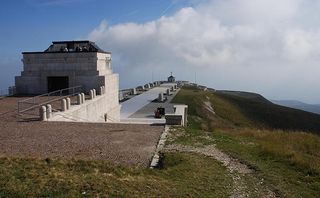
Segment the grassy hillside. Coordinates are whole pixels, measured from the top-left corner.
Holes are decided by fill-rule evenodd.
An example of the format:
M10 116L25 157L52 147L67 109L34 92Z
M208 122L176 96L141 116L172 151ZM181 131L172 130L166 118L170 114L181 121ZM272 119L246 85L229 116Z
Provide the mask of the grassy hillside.
M252 93L227 91L218 91L213 93L203 92L194 87L185 87L175 99L174 102L187 103L190 107L190 114L198 116L208 120L209 126L212 122L216 122L212 127L221 125L230 126L230 125L263 129L278 129L294 131L302 131L318 133L320 134L320 115L311 113L282 106L276 105L267 100L260 95ZM201 111L204 101L208 101L212 104L217 115L214 117L206 115L207 111Z
M216 144L218 148L240 160L257 170L254 174L256 178L264 178L267 185L272 187L279 197L317 197L320 193L320 137L312 133L319 134L320 120L320 116L302 111L296 110L275 105L271 103L258 94L221 91L213 93L200 91L194 87L186 87L179 92L173 102L181 103L185 103L189 105L189 125L186 131L185 135L180 135L176 142L189 145L197 145L200 141L204 144ZM208 103L211 104L213 111L208 108Z
M272 104L259 95L250 93L224 91L213 93L200 91L193 87L185 87L174 97L174 102L189 104L188 118L189 122L187 127L171 127L166 144L166 148L177 146L199 149L216 147L254 171L248 175L231 171L220 161L201 153L170 150L164 150L162 154L162 160L160 169L153 169L117 166L105 161L88 161L78 160L12 158L0 157L0 197L163 197L239 197L237 193L244 193L245 197L319 197L320 191L320 136L313 134L319 132L316 125L319 121L319 117L312 114L281 107ZM299 124L294 123L296 119L300 119ZM310 126L308 119L312 120Z

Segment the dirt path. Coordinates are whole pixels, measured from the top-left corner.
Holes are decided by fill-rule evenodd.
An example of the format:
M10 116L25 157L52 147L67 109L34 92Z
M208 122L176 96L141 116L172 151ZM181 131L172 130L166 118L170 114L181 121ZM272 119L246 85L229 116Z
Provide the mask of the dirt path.
M245 183L242 178L243 175L253 173L254 171L255 170L251 169L246 165L226 154L221 151L213 145L209 145L204 147L196 147L188 146L177 144L170 144L172 145L167 145L164 150L164 151L171 152L187 152L196 153L211 157L222 163L229 171L231 177L232 177L234 183L235 189L234 187L233 194L229 197L232 198L238 198L249 197L249 194L247 192L247 187ZM271 198L276 197L275 193L268 189L266 189L264 193L261 194L261 197L269 197Z

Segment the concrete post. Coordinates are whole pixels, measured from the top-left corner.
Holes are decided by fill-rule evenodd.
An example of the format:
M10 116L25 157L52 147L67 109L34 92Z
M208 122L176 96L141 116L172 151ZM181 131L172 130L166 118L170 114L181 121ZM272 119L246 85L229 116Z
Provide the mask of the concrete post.
M68 96L68 98L66 98L66 108L69 109L70 109L71 105L71 100Z
M103 95L103 86L101 86L100 89L100 95Z
M47 119L50 119L52 116L52 106L49 104L47 104L46 107L46 115Z
M81 94L78 94L77 97L77 104L80 105L81 105L82 101L81 97L82 99Z
M170 94L170 89L167 89L166 91L166 95L169 96Z
M173 85L171 88L170 86L170 90L173 91L174 91Z
M150 84L148 84L150 83L146 84L146 88L149 89L150 89Z
M40 120L42 121L46 121L47 119L46 111L46 107L45 106L41 106L39 109Z
M132 90L132 94L135 95L137 94L136 88L133 88Z
M119 101L122 101L124 99L123 94L123 92L121 91L119 91Z
M62 111L66 111L67 109L66 99L62 99L61 102L61 109Z
M93 90L90 90L89 94L90 96L91 101L94 97L94 95Z
M162 91L160 94L159 92L158 101L163 102L164 101L164 97Z
M83 104L85 101L85 94L83 93L81 93L81 103Z
M96 89L93 89L93 98L96 98Z

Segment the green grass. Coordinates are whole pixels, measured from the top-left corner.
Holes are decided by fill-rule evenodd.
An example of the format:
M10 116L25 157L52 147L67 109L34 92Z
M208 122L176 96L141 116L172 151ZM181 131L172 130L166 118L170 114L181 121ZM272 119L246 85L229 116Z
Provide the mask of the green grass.
M180 153L165 153L164 164L164 168L160 170L156 170L115 166L102 161L60 160L46 160L36 159L0 158L0 197L77 197L82 196L84 192L87 197L107 196L112 197L177 197L181 196L186 197L207 197L211 196L218 197L227 197L231 194L232 188L232 179L228 175L227 170L216 161L212 159L196 155Z
M264 178L266 183L274 189L279 195L286 197L317 197L320 192L320 178L319 161L320 157L318 153L319 143L318 145L313 145L314 138L320 143L319 138L314 136L311 141L304 139L296 143L291 141L305 137L311 134L297 133L275 132L271 131L255 132L251 131L248 133L244 131L237 132L233 131L232 133L228 132L216 132L212 133L212 136L216 141L218 148L243 161L256 169L256 173L257 177Z
M231 92L207 92L201 91L194 87L184 87L174 99L173 102L178 103L184 103L189 105L189 115L198 119L202 120L196 124L201 125L201 130L211 130L216 128L245 127L261 129L278 129L292 131L305 131L320 134L320 115L315 114L276 105L268 101L261 96L256 94L241 92L238 95ZM212 115L212 114L204 109L203 104L204 101L210 101L213 106L217 116Z
M249 197L260 197L265 188L269 188L281 197L319 197L320 191L320 136L302 131L317 133L320 126L318 124L320 116L277 106L272 104L259 95L247 93L218 92L214 93L200 91L193 87L184 87L176 96L172 102L190 105L188 114L189 122L187 127L174 127L167 144L182 144L197 147L214 144L223 151L253 168L255 172L251 174L239 175ZM64 160L56 159L0 158L0 197L105 197L228 197L232 194L235 183L232 178L238 173L231 173L216 160L199 154L172 152L163 153L163 169L136 168L130 167L116 166L103 161ZM214 109L215 115L204 107L204 101L210 101Z
M320 137L311 133L292 131L292 128L318 133L313 126L314 122L311 118L310 125L307 120L297 121L298 124L294 123L294 119L298 119L312 117L318 122L318 116L304 112L276 106L267 101L258 95L251 97L236 96L232 94L202 92L197 90L193 87L188 87L181 90L177 96L174 102L186 103L193 108L189 112L189 126L183 130L186 135L178 135L176 139L170 143L175 143L199 146L207 144L216 144L218 148L247 164L257 170L253 175L257 178L264 178L267 186L271 186L271 188L281 196L288 197L317 197L320 193ZM210 101L214 108L216 114L209 113L203 106L203 101ZM266 120L261 119L266 115L271 117ZM280 111L282 118L278 117ZM293 127L285 127L292 124ZM284 127L287 130L279 130ZM209 135L212 139L208 140Z

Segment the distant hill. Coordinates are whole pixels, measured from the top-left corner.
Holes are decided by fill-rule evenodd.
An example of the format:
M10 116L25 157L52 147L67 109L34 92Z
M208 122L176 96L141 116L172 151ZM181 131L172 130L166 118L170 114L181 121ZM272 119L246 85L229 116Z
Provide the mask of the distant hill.
M314 132L320 134L320 115L300 110L278 105L271 102L259 94L247 92L234 91L218 90L214 92L206 91L202 91L193 86L188 87L186 86L180 91L179 95L175 98L174 102L184 103L189 105L189 113L196 116L196 120L201 118L201 124L203 125L203 129L226 127L243 127L263 129L279 129L289 131L305 131ZM213 115L208 112L205 103L209 101L211 102L215 114Z
M315 114L320 114L320 103L319 105L315 105L309 104L294 100L270 100L275 104L276 104L280 105L297 109L303 110L308 112L317 113Z

